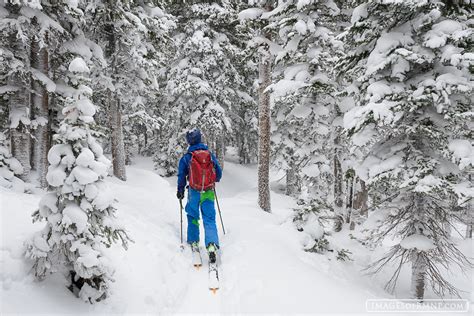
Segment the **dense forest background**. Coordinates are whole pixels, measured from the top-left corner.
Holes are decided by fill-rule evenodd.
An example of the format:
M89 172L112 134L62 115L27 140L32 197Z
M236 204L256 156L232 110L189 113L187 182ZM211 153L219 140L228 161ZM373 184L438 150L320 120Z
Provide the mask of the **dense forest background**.
M306 247L307 251L324 252L328 247L325 235L373 221L365 244L375 246L388 237L400 240L368 270L378 272L387 262L412 263L412 284L415 297L421 298L428 283L440 296L458 294L435 266L453 263L468 267L472 265L452 241L453 230L472 239L473 214L472 207L473 126L474 20L472 3L468 0L385 0L349 1L327 0L248 1L72 0L0 0L0 185L27 192L33 187L48 189L51 194L35 216L38 221L58 211L73 211L67 201L73 201L99 218L114 211L110 204L98 205L91 202L97 196L88 185L107 176L107 156L112 162L111 174L126 181L126 164L133 164L134 156L152 156L158 173L164 176L175 175L179 158L187 149L184 133L195 126L201 128L207 143L223 164L227 149L233 148L242 164L258 163L260 208L271 213L269 168L280 170L285 193L297 199L300 206L295 212L295 222L299 229L311 221L315 227L331 225L329 230L318 230ZM41 277L49 270L43 256L34 244L29 249L30 256L37 259L36 274ZM95 225L126 245L126 232L107 226L106 221L96 220ZM389 290L394 288L398 269L386 284ZM103 292L83 295L99 299ZM457 231L460 224L466 232ZM93 188L100 191L100 183Z

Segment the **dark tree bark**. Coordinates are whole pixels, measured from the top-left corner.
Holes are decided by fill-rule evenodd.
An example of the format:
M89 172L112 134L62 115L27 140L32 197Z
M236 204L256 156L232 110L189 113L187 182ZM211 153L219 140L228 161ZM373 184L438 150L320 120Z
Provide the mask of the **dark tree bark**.
M48 185L46 178L48 167L48 152L51 146L50 139L50 124L48 115L49 111L49 97L44 85L37 80L32 80L31 106L34 117L39 123L39 124L34 132L34 138L32 154L32 168L38 171L39 181L42 188L46 188ZM37 38L33 38L31 42L31 56L30 54L31 67L48 76L49 66L49 55L46 47L39 48L39 43Z
M472 239L473 228L474 220L474 215L472 210L474 209L474 204L471 199L471 201L467 202L469 203L468 207L465 212L466 219L466 225L465 238L468 239ZM472 175L470 173L468 176L468 179L471 183L472 179Z
M426 276L428 268L428 259L424 251L419 251L415 248L411 258L412 264L411 286L411 290L413 297L421 301L424 297L424 293L426 284ZM414 199L414 206L416 210L419 214L425 214L425 207L426 200L419 194L415 194ZM415 223L413 230L414 235L415 233L422 234L423 229L417 226L415 221Z
M350 209L350 230L356 229L355 228L356 223L360 224L367 218L368 214L368 192L364 181L359 178L355 176L355 178L351 178L352 180L351 182L352 186L349 195L351 200Z
M126 162L125 148L123 136L121 104L119 99L114 91L108 90L108 97L109 123L111 130L111 146L113 170L113 174L118 178L125 181L126 179L126 170L125 166ZM113 12L115 3L111 0L107 1L107 18L108 20L105 26L105 30L107 38L107 46L105 50L109 71L113 80L117 71L116 66L116 57L115 57L117 42L114 22L115 24L115 18Z
M472 239L473 228L473 224L467 224L466 228L465 237L467 239Z
M9 76L7 81L8 85L14 87L14 91L9 97L8 107L9 107L11 153L21 164L23 168L23 173L20 177L26 180L31 169L31 141L29 128L30 118L30 108L28 92L26 88L27 80L18 72L14 72ZM11 29L9 36L9 45L16 58L25 63L29 60L26 51L26 45L18 38L16 29ZM18 15L19 9L18 5L7 4L7 8L11 14L11 18L15 19Z
M112 92L109 91L110 98L109 99L109 121L111 129L111 148L112 152L113 172L116 177L124 181L126 180L126 171L125 167L126 161L125 149L123 137L122 122L122 117L121 112L120 103L116 98L112 96Z
M354 190L355 182L354 175L351 171L347 171L351 173L346 177L347 190L346 191L346 199L345 220L346 224L350 224L349 227L350 231L355 229L355 220L354 220L357 215L354 209Z
M426 276L427 266L426 258L422 252L413 253L412 262L411 290L413 297L419 300L423 300L424 296Z
M368 193L365 182L361 179L357 177L356 182L358 184L354 199L353 208L358 211L359 216L363 217L367 217L368 215Z
M271 83L271 72L272 68L271 61L271 55L268 47L263 49L260 57L259 72L259 88L258 92L259 98L259 138L258 171L258 204L265 212L271 212L270 195L269 170L270 164L270 93L266 90ZM262 34L269 42L271 39L271 35L269 31L263 28ZM272 11L272 8L268 1L264 8L268 11Z
M343 192L342 188L343 184L343 180L342 169L340 161L340 151L339 147L340 141L340 137L341 136L337 135L334 140L335 147L334 152L333 162L334 184L334 202L335 220L334 229L337 233L342 230L344 219L342 215L343 209Z

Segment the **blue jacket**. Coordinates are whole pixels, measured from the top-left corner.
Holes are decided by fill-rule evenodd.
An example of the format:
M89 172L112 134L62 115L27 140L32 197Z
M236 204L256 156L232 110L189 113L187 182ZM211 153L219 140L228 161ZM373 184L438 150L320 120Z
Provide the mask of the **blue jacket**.
M180 192L184 191L187 182L187 178L189 170L189 165L192 157L191 152L198 150L208 150L208 146L202 143L197 143L199 144L192 145L188 148L188 152L180 159L178 169L178 191ZM219 182L222 176L222 170L219 164L217 159L213 153L211 153L211 157L214 164L215 169L216 173L216 181Z

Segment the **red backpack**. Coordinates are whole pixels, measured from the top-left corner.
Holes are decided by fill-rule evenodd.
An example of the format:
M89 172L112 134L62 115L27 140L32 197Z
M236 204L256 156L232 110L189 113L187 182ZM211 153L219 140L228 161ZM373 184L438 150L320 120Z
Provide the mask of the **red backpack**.
M213 162L211 156L210 152L207 150L198 150L191 152L192 156L190 164L189 177L189 184L191 188L200 191L205 191L213 188L216 180L216 174Z

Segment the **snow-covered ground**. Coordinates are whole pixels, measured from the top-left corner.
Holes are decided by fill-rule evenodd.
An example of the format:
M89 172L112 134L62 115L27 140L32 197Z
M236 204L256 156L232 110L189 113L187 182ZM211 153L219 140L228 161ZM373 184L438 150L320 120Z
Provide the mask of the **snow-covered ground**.
M223 179L217 189L227 235L221 236L220 275L220 290L214 295L207 288L207 272L205 267L198 270L192 267L189 250L180 251L179 220L179 204L175 197L175 178L164 179L152 171L151 159L138 158L136 164L128 168L128 182L123 182L111 178L107 180L118 198L118 216L135 242L127 252L116 246L110 250L110 257L116 269L111 296L105 301L94 305L86 304L76 298L65 288L62 276L52 275L42 282L36 282L29 273L32 264L23 260L23 242L34 232L41 228L42 224L32 224L30 215L37 207L40 194L20 194L0 188L1 208L0 286L1 313L83 314L88 313L110 314L165 313L313 313L342 313L359 314L366 312L366 299L393 298L383 290L383 278L363 276L360 270L371 258L366 249L343 234L332 239L341 247L351 249L354 261L343 262L330 260L326 256L303 252L301 245L303 235L294 228L291 218L294 201L283 195L272 192L272 215L261 211L256 206L257 195L255 167L226 162ZM455 273L452 277L454 283L466 291L463 297L472 299L472 277ZM408 285L408 278L402 279L399 297L403 297ZM472 244L465 242L460 245L472 258Z

